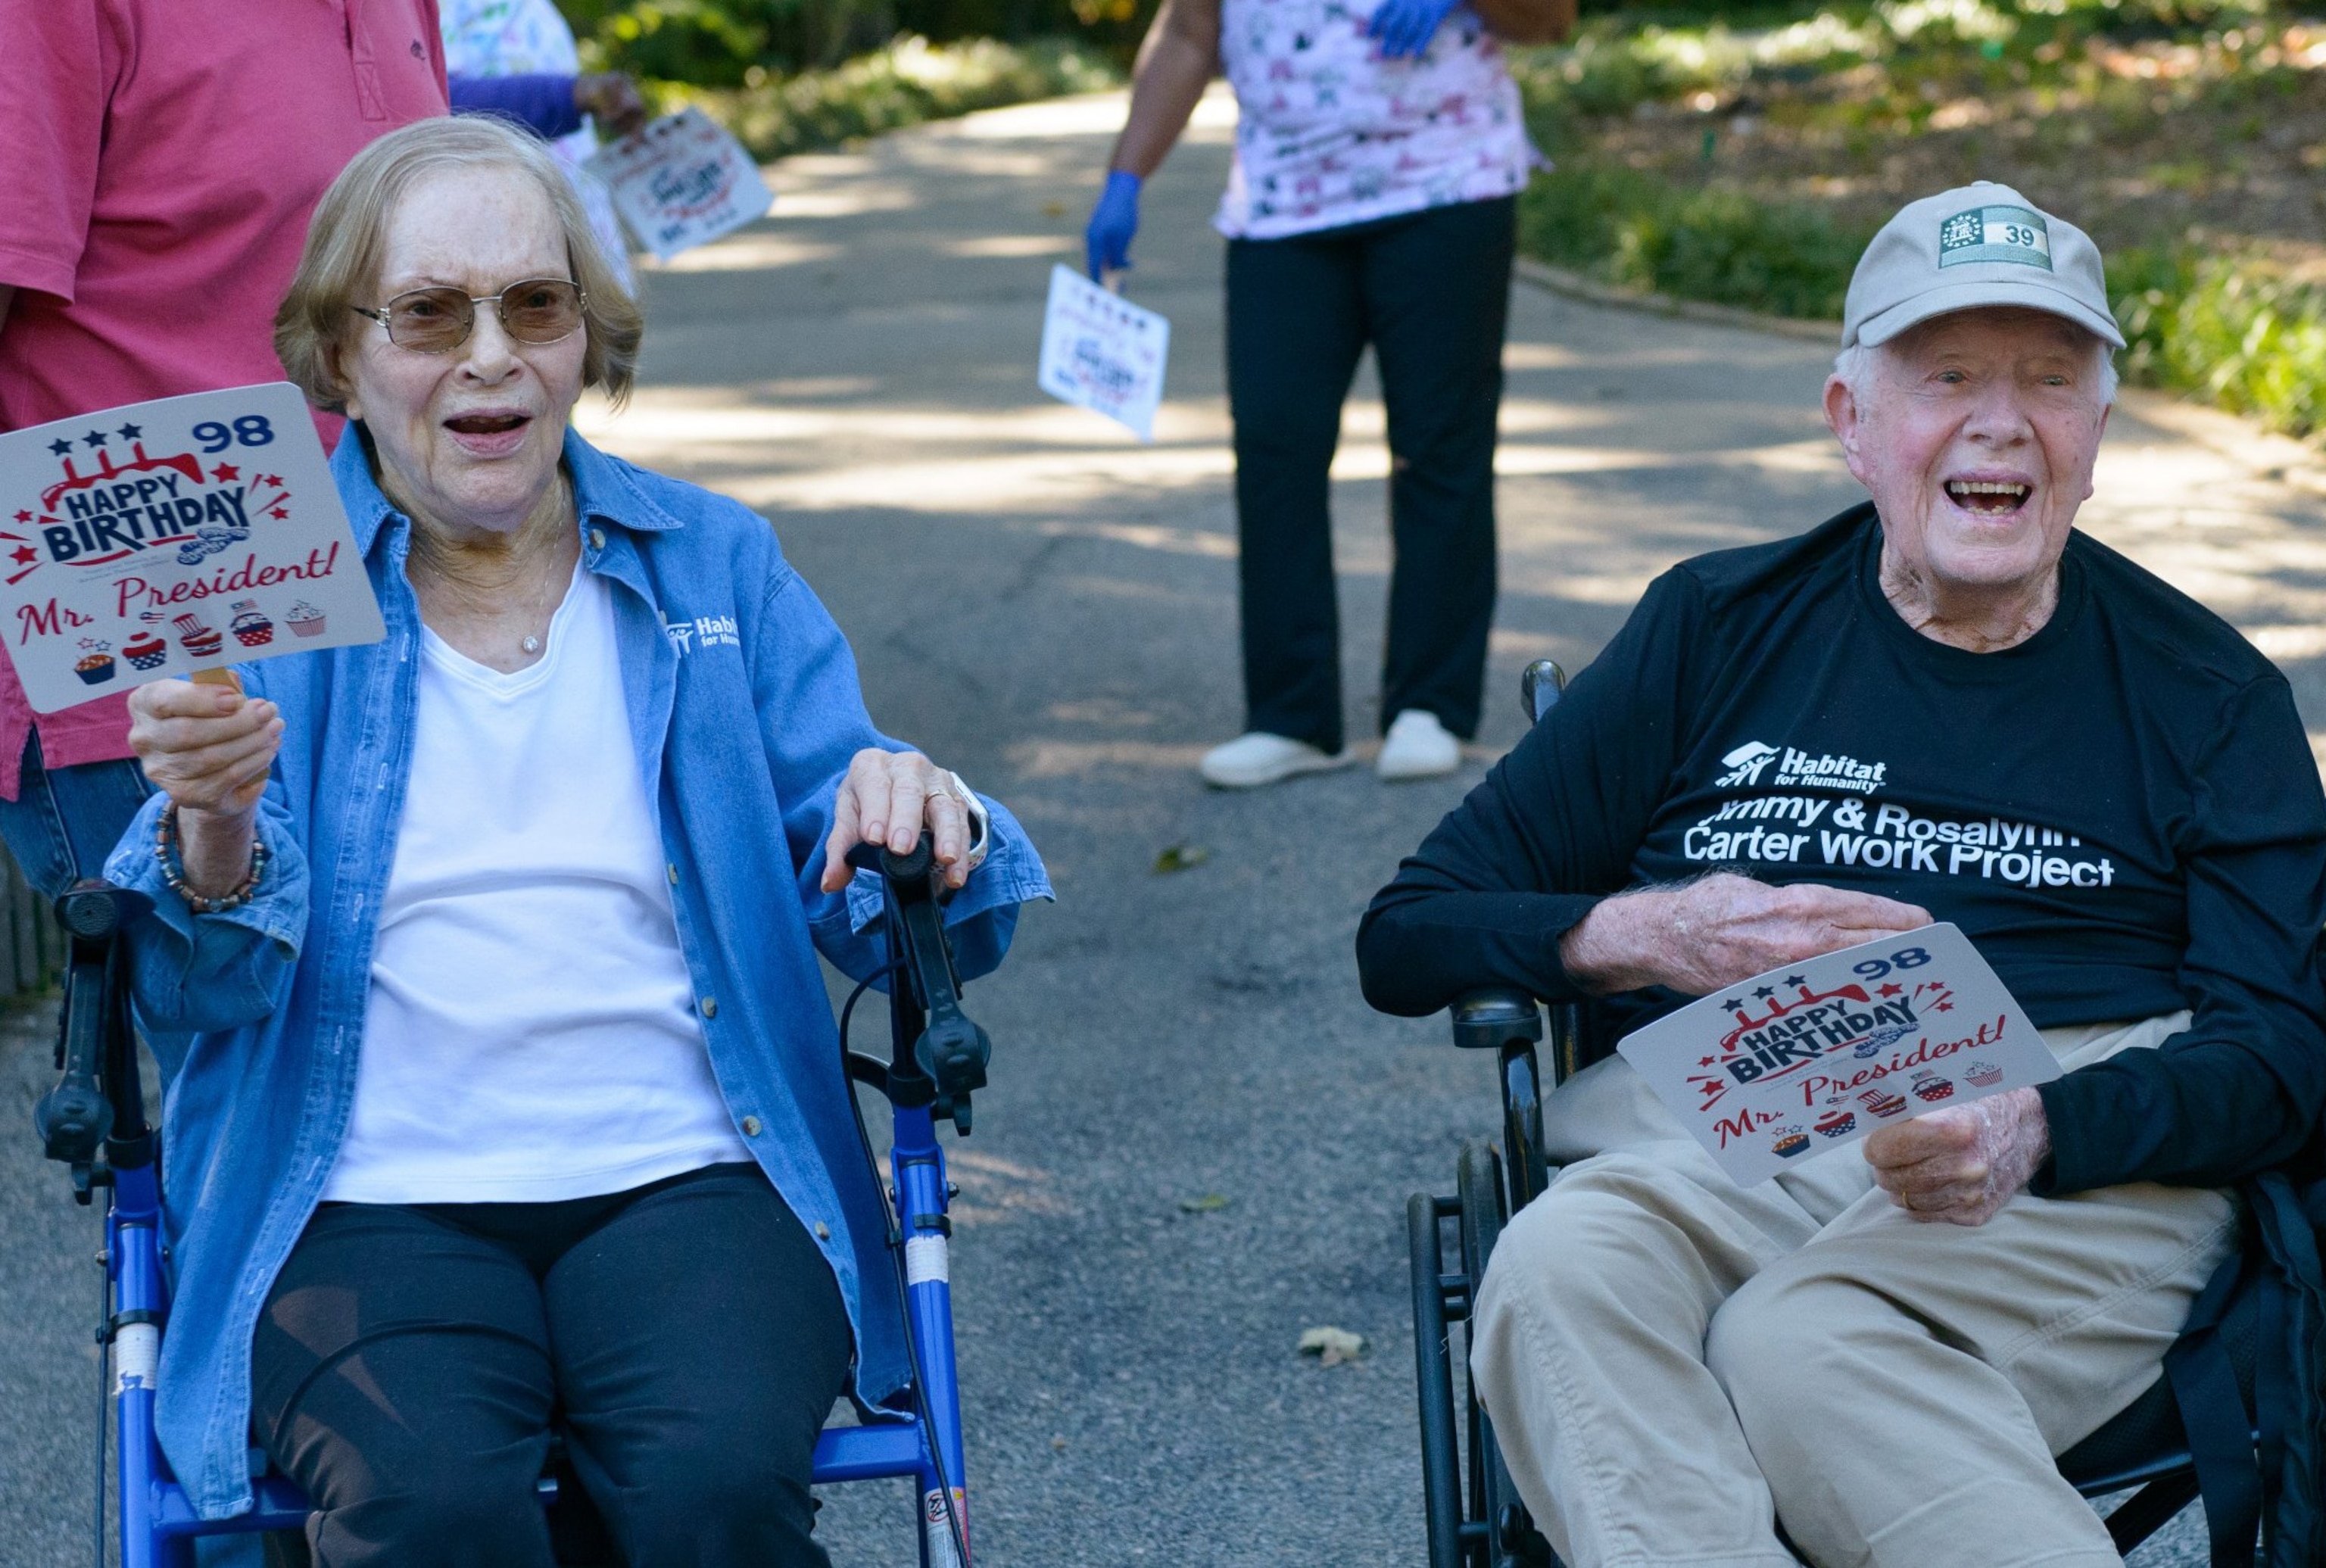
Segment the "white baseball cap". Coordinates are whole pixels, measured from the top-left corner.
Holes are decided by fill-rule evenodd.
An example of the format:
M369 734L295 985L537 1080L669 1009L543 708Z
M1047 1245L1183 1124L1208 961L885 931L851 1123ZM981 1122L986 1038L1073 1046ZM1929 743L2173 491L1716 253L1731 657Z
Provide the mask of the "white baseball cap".
M2039 210L2015 190L1997 183L1981 181L1912 202L1888 221L1869 244L1856 268L1846 299L1841 346L1878 345L1933 317L1977 307L2013 306L2045 311L2076 322L2120 350L2126 343L2109 308L2100 253L2080 228Z

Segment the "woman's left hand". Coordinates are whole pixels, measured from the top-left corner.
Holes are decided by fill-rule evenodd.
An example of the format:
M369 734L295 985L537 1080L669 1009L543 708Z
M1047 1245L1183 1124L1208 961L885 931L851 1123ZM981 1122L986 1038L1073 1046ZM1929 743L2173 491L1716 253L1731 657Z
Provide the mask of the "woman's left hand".
M972 835L970 812L955 790L952 775L918 753L867 749L856 754L839 787L821 886L825 893L840 892L854 875L846 856L858 844L884 844L895 853L907 853L916 845L925 824L933 836L935 858L948 887L959 889L968 878Z

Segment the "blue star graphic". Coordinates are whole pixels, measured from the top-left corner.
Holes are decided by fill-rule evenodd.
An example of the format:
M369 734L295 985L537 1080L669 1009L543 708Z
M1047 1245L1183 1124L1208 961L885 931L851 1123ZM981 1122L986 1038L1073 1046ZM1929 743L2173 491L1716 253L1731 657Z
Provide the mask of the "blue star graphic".
M1805 978L1796 975L1792 975L1785 978L1782 983L1787 986L1802 987L1806 985Z
M71 443L69 440L60 440L51 444L51 451L60 456L70 456L73 450Z
M135 441L142 436L142 426L126 423L120 428L118 432L123 439Z
M1724 1009L1733 1011L1740 1009L1743 1004L1740 999L1729 998L1723 1001L1721 1005Z
M1754 996L1759 998L1765 999L1772 997L1775 993L1773 988L1763 986L1755 989Z
M92 431L83 438L86 445L93 449L104 446L107 438L103 431Z

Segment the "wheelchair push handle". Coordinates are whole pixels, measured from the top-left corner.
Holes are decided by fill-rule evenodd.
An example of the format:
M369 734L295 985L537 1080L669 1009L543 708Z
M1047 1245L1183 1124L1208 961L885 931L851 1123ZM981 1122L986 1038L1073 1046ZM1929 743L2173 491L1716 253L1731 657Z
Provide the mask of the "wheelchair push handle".
M1568 679L1562 666L1549 658L1531 662L1521 673L1521 692L1524 715L1529 725L1540 722L1561 699Z
M126 978L116 940L127 923L151 905L144 896L101 881L85 878L66 891L53 907L70 944L55 1059L61 1079L34 1107L34 1124L46 1157L70 1166L78 1201L87 1203L92 1185L105 1181L101 1152L120 1166L141 1163L151 1155L126 1001Z
M926 1105L965 1137L972 1128L972 1093L985 1086L991 1051L990 1037L960 1007L960 984L942 922L942 907L947 897L930 835L925 831L914 849L900 855L884 846L861 844L848 852L850 865L879 874L884 890L884 926L891 956L899 965L890 1000L893 1055L882 1086L892 1102L901 1107Z

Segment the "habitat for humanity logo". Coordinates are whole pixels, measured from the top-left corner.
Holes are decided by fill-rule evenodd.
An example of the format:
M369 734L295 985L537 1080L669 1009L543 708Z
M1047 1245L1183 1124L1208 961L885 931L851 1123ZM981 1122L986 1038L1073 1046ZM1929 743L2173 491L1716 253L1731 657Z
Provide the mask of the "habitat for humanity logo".
M1847 791L1870 794L1885 781L1886 763L1865 763L1848 755L1804 753L1791 747L1779 748L1753 740L1722 756L1721 764L1730 770L1714 780L1716 789L1759 786L1772 760L1777 764L1771 786Z
M696 646L706 648L720 645L740 646L740 636L734 617L718 616L665 622L665 630L675 649L683 655Z

